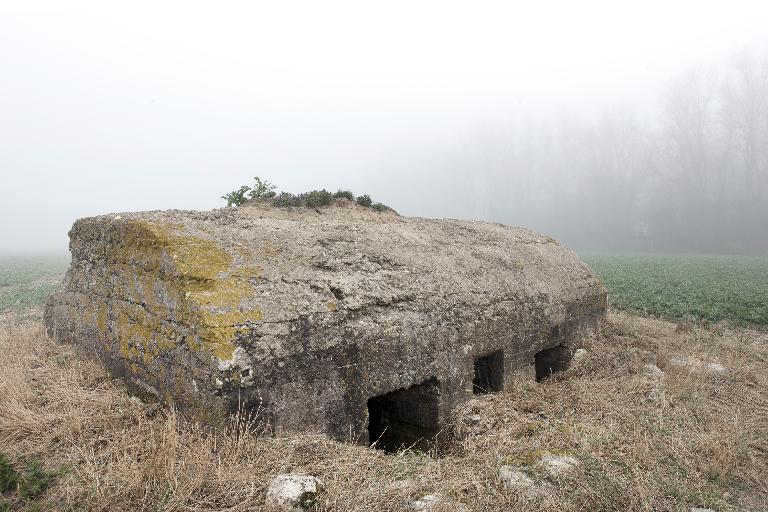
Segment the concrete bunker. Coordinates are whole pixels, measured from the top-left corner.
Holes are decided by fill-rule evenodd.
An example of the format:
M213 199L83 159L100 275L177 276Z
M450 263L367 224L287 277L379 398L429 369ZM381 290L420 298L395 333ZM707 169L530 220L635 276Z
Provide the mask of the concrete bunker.
M367 402L369 422L368 420L369 446L389 452L393 452L406 448L415 448L426 452L434 447L435 439L440 429L440 384L434 377L425 382L370 398Z
M485 394L503 391L504 385L504 350L498 350L487 355L476 359L474 365L473 394Z
M338 440L358 439L388 450L414 445L423 449L450 420L453 409L478 393L502 391L514 374L535 361L539 379L565 366L564 346L575 348L596 330L606 310L606 290L598 278L570 251L551 238L529 230L491 223L402 217L391 211L378 212L348 201L323 208L279 207L260 203L208 212L166 211L112 214L77 220L70 232L71 264L60 291L49 297L45 312L46 329L56 339L77 345L85 354L98 357L113 374L124 379L131 390L169 403L186 416L212 425L243 409L257 414L278 435L310 431L323 432Z

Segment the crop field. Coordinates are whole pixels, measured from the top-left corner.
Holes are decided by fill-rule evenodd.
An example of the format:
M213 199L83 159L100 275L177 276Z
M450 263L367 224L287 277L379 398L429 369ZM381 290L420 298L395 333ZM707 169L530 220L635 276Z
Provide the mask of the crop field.
M603 280L609 291L609 303L613 308L673 319L691 317L714 322L728 320L743 325L768 327L768 257L640 255L586 253L579 255Z
M69 264L69 255L63 254L0 255L0 312L10 310L21 310L41 305L47 295L54 291L60 282Z

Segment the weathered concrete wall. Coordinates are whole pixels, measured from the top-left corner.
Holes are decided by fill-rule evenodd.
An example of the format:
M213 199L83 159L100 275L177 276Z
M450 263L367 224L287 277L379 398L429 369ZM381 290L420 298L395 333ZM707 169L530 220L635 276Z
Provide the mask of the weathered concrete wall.
M340 439L368 442L368 410L387 401L368 400L419 384L438 382L418 396L437 393L437 407L427 404L422 412L395 412L404 418L423 413L425 424L441 425L451 408L472 396L476 360L498 351L503 353L480 364L487 383L499 381L488 376L489 368L504 367L499 387L520 367L533 364L537 352L560 345L576 348L581 337L595 329L606 308L606 290L589 269L571 252L548 237L523 229L488 223L399 217L392 212L378 213L350 203L321 209L283 209L262 205L209 212L151 212L101 216L77 220L70 233L73 262L61 291L50 299L45 313L47 329L56 337L76 344L97 355L136 390L154 395L205 421L215 421L240 407L256 413L277 432L322 431Z

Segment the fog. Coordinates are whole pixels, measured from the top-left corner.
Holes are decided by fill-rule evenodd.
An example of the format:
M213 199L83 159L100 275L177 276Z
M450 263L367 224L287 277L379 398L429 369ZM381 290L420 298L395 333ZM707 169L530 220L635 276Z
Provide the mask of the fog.
M110 212L153 209L211 209L225 205L220 196L260 175L288 192L343 188L370 195L406 215L479 219L526 226L549 234L579 250L767 254L768 245L768 8L761 2L362 2L49 2L0 0L0 251L66 251L68 229L76 218Z

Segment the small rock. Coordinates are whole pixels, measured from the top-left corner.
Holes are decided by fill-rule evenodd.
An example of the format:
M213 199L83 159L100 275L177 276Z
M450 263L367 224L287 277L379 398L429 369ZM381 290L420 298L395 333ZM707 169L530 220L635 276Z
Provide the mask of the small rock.
M531 487L534 483L532 479L523 472L512 466L501 466L499 469L499 478L507 488L518 488Z
M540 464L550 476L559 476L567 473L578 465L578 460L571 456L561 455L557 455L549 453L545 453L541 458Z
M589 351L582 348L578 348L574 353L572 357L571 364L573 366L583 363L590 356Z
M494 422L491 408L492 404L487 401L473 399L468 402L466 408L463 413L462 420L454 426L454 434L460 439L470 436L478 435L492 430Z
M468 425L470 425L475 426L480 424L482 420L482 416L478 414L474 414L466 417L466 421Z
M726 367L718 363L706 363L706 368L711 371L718 373L723 373L726 371Z
M665 375L663 371L653 364L645 364L641 370L641 375L646 379L650 381L659 381L664 378Z
M268 488L265 503L269 506L274 507L287 512L300 512L305 510L309 507L316 497L320 490L320 482L314 476L300 475L279 475L273 479Z
M670 360L670 363L676 366L683 366L695 371L704 372L723 373L727 370L725 366L716 362L705 362L689 357L684 358L675 358Z
M414 511L419 511L428 512L433 510L440 505L440 510L449 510L455 512L470 512L467 506L459 503L449 502L444 501L439 495L431 494L423 497L411 503L410 509Z
M663 402L664 396L663 381L665 377L665 373L654 364L645 364L641 369L640 373L644 381L650 384L651 388L646 397L649 402L656 403Z
M654 404L663 404L665 397L665 393L662 387L657 385L653 387L646 395L646 400Z
M434 494L430 494L423 497L411 503L410 508L414 511L429 511L433 509L441 500L439 496Z
M387 485L387 488L396 492L407 492L411 490L416 485L414 481L409 479L404 479L402 480L398 480L391 482Z

